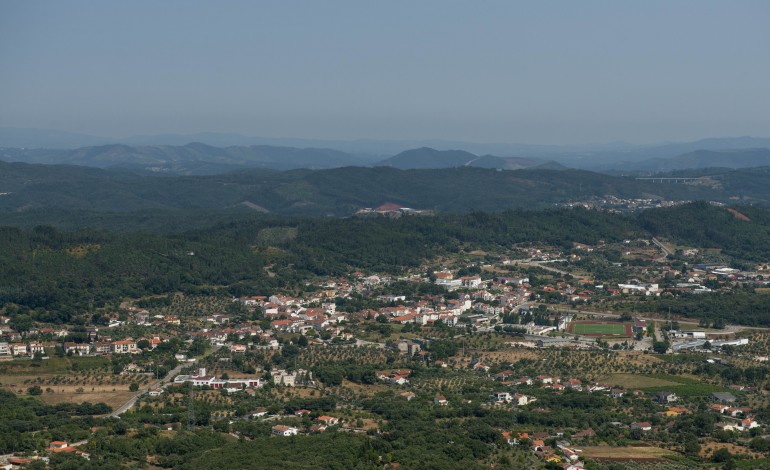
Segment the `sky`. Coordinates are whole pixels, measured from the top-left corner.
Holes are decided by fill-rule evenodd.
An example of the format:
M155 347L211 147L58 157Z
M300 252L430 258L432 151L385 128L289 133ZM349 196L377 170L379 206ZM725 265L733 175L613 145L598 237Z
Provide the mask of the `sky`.
M170 133L225 132L250 136L322 139L430 139L539 144L575 144L620 141L644 143L746 135L770 138L770 1L647 0L637 2L599 1L307 0L245 1L143 0L120 1L0 0L0 127L56 129L108 137Z

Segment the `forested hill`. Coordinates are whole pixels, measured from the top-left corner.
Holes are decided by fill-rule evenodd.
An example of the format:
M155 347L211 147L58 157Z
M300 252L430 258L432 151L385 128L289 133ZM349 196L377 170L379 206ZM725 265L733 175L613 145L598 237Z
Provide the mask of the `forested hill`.
M426 260L467 249L494 249L518 243L538 241L570 249L574 242L592 244L621 241L628 238L655 236L666 238L677 244L721 249L723 253L745 260L764 261L770 258L770 211L740 206L741 219L724 207L698 203L663 210L653 209L635 217L582 209L538 211L510 211L494 214L479 212L432 217L319 219L271 217L218 223L212 227L174 234L118 233L101 230L60 231L47 226L28 230L0 226L0 266L0 305L13 304L40 310L41 321L67 321L95 306L113 304L121 298L180 291L190 293L268 294L281 287L301 286L303 280L315 275L338 275L357 269L379 272L395 272L420 266ZM267 275L267 265L275 276Z
M0 305L13 304L48 312L42 321L67 321L94 306L110 305L122 298L179 291L192 294L222 291L235 295L272 293L278 287L291 288L310 276L346 273L352 268L384 272L396 272L405 268L419 266L423 261L470 246L510 245L515 242L537 240L570 246L571 240L595 244L599 239L613 240L632 235L635 229L625 218L583 209L539 212L476 213L426 218L410 217L399 219L335 218L303 219L269 217L221 223L209 228L174 234L117 233L100 230L59 231L50 227L36 227L30 231L0 226L0 266ZM263 268L269 265L274 276L269 276Z
M770 149L764 148L752 149L722 150L721 151L699 150L687 153L671 158L662 158L626 163L622 169L627 172L636 171L655 172L713 167L732 168L750 168L770 165Z
M402 152L378 163L377 166L390 166L401 169L432 169L468 166L484 168L515 169L520 169L534 167L550 163L546 160L529 158L511 157L506 158L490 155L478 156L462 150L448 150L444 151L423 147Z
M721 249L723 253L738 259L758 261L770 261L770 211L758 208L741 207L737 210L713 205L702 202L695 203L669 208L664 208L641 212L635 219L638 227L648 233L674 240L683 245Z
M498 170L466 167L428 170L401 170L383 167L373 168L349 167L326 170L295 170L283 172L255 170L212 176L155 177L126 171L106 170L73 166L38 165L0 162L0 224L14 218L10 214L34 210L83 210L103 212L115 212L151 209L198 209L221 210L243 207L262 212L289 215L324 215L347 216L364 207L375 207L387 203L442 212L459 212L472 210L495 211L519 208L547 208L556 203L584 200L592 197L651 198L682 200L700 199L730 201L739 198L745 203L770 204L770 169L728 170L688 184L663 184L578 170Z

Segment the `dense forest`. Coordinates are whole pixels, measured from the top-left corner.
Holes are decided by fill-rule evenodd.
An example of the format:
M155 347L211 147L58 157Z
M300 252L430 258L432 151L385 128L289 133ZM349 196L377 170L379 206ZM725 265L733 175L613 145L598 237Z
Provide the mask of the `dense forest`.
M388 272L417 266L425 260L440 254L459 250L463 246L502 246L533 240L569 245L573 241L595 243L601 239L618 239L632 234L634 228L627 220L602 213L582 210L537 213L511 212L493 215L477 212L466 215L431 218L377 219L267 219L229 222L207 229L174 234L155 234L144 232L113 232L90 230L63 232L48 226L39 226L30 230L0 228L0 244L7 248L0 254L5 269L0 274L0 303L57 311L53 318L38 316L39 320L69 321L75 312L104 306L117 299L169 292L203 293L221 290L237 295L248 293L268 293L314 275L342 274L352 268ZM275 276L269 276L264 269L268 264Z
M637 219L641 228L652 234L666 237L684 244L706 248L720 249L726 254L742 260L763 261L770 259L770 246L767 242L770 238L770 212L764 209L743 206L732 210L713 206L704 202L697 202L681 206L641 212Z
M75 441L86 438L90 434L89 427L94 425L93 415L103 414L112 410L104 403L96 404L85 403L79 404L62 403L57 405L46 405L39 400L20 397L16 397L13 393L5 390L0 390L0 452L4 453L29 451L44 447L51 440L70 440Z
M442 169L402 170L386 167L369 168L349 167L326 170L295 170L280 172L268 170L251 170L211 176L155 176L143 173L59 165L36 165L0 162L0 217L7 221L25 219L27 211L52 209L74 211L118 212L157 209L203 209L219 211L248 206L252 211L288 215L315 216L348 216L365 207L375 207L388 202L407 207L445 212L457 212L474 210L499 211L518 208L547 209L555 204L610 196L647 199L741 201L745 204L769 205L770 171L766 168L730 170L711 175L699 184L664 184L579 170L548 170L542 169L500 170L466 167Z
M38 321L67 322L92 309L116 304L122 299L178 291L191 294L218 293L234 295L269 294L280 288L290 288L315 275L341 275L352 269L396 273L443 254L470 249L495 249L536 241L569 249L574 242L594 244L652 235L703 248L716 248L748 264L770 258L770 215L766 210L740 207L741 218L724 208L700 202L673 208L646 211L637 216L624 216L582 209L491 213L477 212L432 217L320 219L312 218L249 217L225 222L215 221L215 226L172 233L154 233L147 231L114 231L87 229L64 231L47 226L24 229L10 227L0 228L0 263L5 267L0 274L0 305L12 304Z

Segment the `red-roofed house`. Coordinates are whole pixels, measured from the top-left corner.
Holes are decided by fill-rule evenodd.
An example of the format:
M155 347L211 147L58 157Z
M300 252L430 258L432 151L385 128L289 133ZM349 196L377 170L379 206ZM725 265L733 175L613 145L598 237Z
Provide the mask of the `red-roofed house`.
M315 420L322 422L326 425L329 426L333 426L339 423L339 418L330 416L322 415L324 416L320 416Z
M111 344L111 351L116 354L133 354L139 352L136 341L129 339L126 340L114 341Z

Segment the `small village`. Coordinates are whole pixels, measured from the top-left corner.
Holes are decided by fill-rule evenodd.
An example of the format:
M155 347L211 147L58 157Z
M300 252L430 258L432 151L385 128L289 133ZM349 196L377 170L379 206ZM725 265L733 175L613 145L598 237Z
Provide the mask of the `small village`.
M145 416L172 405L189 403L198 394L212 404L205 424L248 439L239 422L265 422L276 438L335 431L378 435L381 426L360 398L388 392L394 400L414 401L436 409L474 406L513 413L512 425L498 427L499 438L515 452L526 451L536 463L567 469L591 468L585 461L668 462L676 454L712 458L723 449L755 456L767 450L764 430L770 423L767 392L768 331L634 310L647 300L691 294L714 295L744 285L768 286L768 264L745 270L714 262L694 247L677 251L675 259L661 262L661 247L651 240L625 240L621 244L575 245L568 252L546 246L517 247L506 254L466 253L397 277L378 273L352 272L345 277L321 278L306 284L304 292L211 299L171 295L143 302L126 300L116 312L94 312L92 325L15 325L6 317L0 318L0 370L5 372L67 360L76 374L78 361L93 361L94 374L74 381L63 374L41 375L22 384L6 380L4 388L15 393L71 402L112 394L114 417L140 407ZM612 266L624 275L621 283L596 283L586 265L594 252L608 252L619 258ZM561 406L606 407L600 423L580 423L554 417L551 425L544 417L561 415ZM44 452L5 458L11 469L21 460L66 452L88 458L87 447L55 439ZM155 426L168 432L199 426L186 408L174 421ZM312 409L286 405L286 399L301 402L333 396L336 405ZM697 430L695 446L669 438L684 429ZM763 371L733 377L729 372L735 368ZM632 311L613 309L621 304L633 304ZM623 447L622 442L639 442L641 447ZM610 450L620 445L629 455Z

